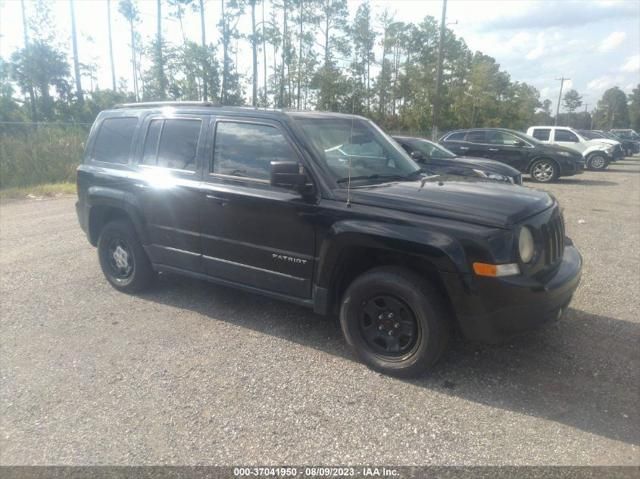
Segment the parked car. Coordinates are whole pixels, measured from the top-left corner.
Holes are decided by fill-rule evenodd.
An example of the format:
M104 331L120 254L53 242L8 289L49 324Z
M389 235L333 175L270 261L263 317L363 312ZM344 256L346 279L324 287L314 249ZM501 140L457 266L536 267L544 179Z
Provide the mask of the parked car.
M508 129L492 128L457 130L447 133L438 142L457 155L487 158L505 163L517 169L521 172L529 174L534 181L545 183L557 180L560 176L569 176L582 173L584 168L584 160L582 155L570 149L544 144L520 132Z
M386 373L405 376L421 373L440 358L454 329L473 339L495 342L558 318L565 311L580 280L582 257L566 234L558 201L544 191L515 187L480 178L428 176L395 141L369 120L358 116L313 112L287 112L212 106L206 103L161 103L127 105L100 113L92 127L77 177L79 222L92 245L97 246L99 263L108 282L119 291L133 293L151 285L156 272L178 273L309 307L321 314L339 314L342 331L358 357L373 368Z
M614 162L624 158L625 152L623 144L619 139L610 137L599 132L594 131L590 130L576 130L576 132L584 138L588 140L598 140L605 143L612 144L614 148L612 155L612 161Z
M522 174L518 170L503 163L487 159L458 156L441 145L422 138L401 136L392 137L410 154L412 158L422 166L425 171L431 174L452 174L477 176L497 181L522 185Z
M587 169L600 170L606 169L611 162L615 160L614 155L615 145L601 139L590 140L584 137L574 130L567 127L541 126L534 126L527 129L527 134L544 143L566 147L582 154L585 160Z
M640 153L640 135L631 129L614 129L607 132L607 134L614 135L618 140L622 142L626 152L627 156L632 156L633 154Z

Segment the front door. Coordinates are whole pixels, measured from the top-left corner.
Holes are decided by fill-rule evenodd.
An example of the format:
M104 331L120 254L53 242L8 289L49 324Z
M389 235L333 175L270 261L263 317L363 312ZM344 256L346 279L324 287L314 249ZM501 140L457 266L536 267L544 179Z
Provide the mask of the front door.
M219 117L211 121L210 134L212 154L204 177L203 200L200 218L203 250L203 263L206 274L228 281L301 298L310 298L314 264L315 232L313 221L316 208L312 201L304 198L298 192L270 185L270 161L300 161L299 152L277 122L260 119L251 120Z
M507 132L499 131L488 131L487 142L489 145L488 149L491 154L489 158L506 164L521 171L525 171L528 163L528 153L532 146L528 145L522 140Z
M566 129L559 128L555 128L553 132L554 136L553 143L558 145L567 147L572 149L581 153L587 148L586 142L581 142L578 136L570 130Z

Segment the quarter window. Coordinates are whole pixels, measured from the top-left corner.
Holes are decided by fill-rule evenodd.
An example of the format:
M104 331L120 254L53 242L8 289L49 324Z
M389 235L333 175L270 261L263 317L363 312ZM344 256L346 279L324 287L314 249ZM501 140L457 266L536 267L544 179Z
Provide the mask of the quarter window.
M568 142L579 142L579 140L577 136L573 133L567 130L555 130L555 141Z
M537 139L541 141L548 141L550 137L550 134L551 130L549 129L534 129L533 132L532 136Z
M276 128L270 125L235 122L218 122L216 127L215 144L211 173L264 180L268 180L270 176L270 161L298 161L297 155L281 132Z
M453 133L446 137L444 141L462 141L464 140L465 132L455 132L457 133Z
M146 134L142 164L180 170L195 171L197 148L201 126L201 120L195 119L159 119L151 121Z
M122 117L118 118L108 118L102 121L95 139L92 156L94 160L103 162L127 164L128 162L133 138L138 119L134 117Z

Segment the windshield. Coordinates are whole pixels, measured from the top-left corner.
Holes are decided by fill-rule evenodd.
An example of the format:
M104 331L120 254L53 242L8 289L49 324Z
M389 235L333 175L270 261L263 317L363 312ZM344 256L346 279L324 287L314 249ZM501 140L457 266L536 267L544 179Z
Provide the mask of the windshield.
M431 142L426 140L411 140L407 142L414 151L418 151L423 155L428 158L441 159L449 159L456 158L455 154L442 146Z
M392 179L396 180L411 179L422 170L413 160L384 133L371 122L363 119L355 118L337 118L299 118L297 122L302 128L305 134L323 155L322 159L339 183L346 182L350 177L352 181L379 180Z
M579 133L586 138L590 140L592 139L605 138L607 138L602 134L594 131L582 130L578 130Z

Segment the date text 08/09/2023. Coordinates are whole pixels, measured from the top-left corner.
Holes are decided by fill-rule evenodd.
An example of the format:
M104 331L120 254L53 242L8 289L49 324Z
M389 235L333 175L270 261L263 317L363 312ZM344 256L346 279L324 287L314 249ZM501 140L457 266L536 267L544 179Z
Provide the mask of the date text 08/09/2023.
M297 476L307 477L398 477L399 473L396 469L384 467L307 467L301 468L291 467L235 467L233 470L234 477L299 477Z

